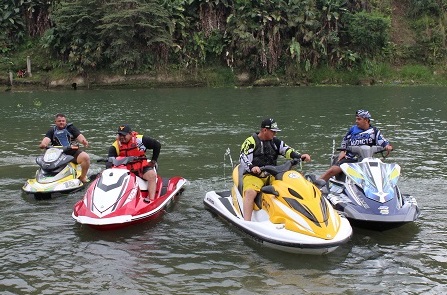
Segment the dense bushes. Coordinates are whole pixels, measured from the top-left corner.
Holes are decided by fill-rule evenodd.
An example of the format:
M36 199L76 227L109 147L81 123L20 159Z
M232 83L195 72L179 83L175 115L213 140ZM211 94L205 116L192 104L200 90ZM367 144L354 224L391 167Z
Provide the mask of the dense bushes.
M0 7L0 43L3 57L0 61L2 69L16 54L18 45L31 38L37 38L33 44L45 48L51 59L45 67L67 66L71 70L84 75L100 70L131 74L170 68L195 69L212 65L227 66L234 70L249 72L254 76L285 74L293 77L321 67L348 70L364 68L365 62L373 61L379 63L384 60L393 60L392 55L401 56L399 48L390 43L391 7L388 1L300 0L262 0L258 1L232 0L201 1L197 0L112 0L108 1L96 0L6 0ZM418 37L415 43L405 49L412 58L420 56L422 62L434 62L446 56L445 39L447 0L408 0L407 13L416 19L413 27Z

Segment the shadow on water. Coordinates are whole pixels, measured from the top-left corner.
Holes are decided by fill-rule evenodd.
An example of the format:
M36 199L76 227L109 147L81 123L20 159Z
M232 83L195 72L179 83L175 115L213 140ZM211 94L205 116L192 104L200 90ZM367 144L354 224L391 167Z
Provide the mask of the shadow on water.
M353 243L348 241L346 244L341 245L336 249L330 253L322 255L295 254L271 249L249 238L244 238L244 242L263 258L278 264L287 269L308 269L331 270L335 268L346 259L351 250Z
M21 196L24 201L30 204L38 205L42 205L44 206L53 203L57 203L66 201L75 204L73 203L82 198L84 188L82 188L74 192L66 193L49 193L29 194L22 191L18 192Z
M386 246L399 246L404 245L414 240L415 237L419 234L420 230L419 225L415 222L409 223L400 227L384 231L377 231L354 227L353 230L353 236L351 240L354 244L359 245L371 245L378 244Z
M152 230L154 230L163 219L163 216L161 216L155 220L148 222L127 226L120 229L106 231L94 229L88 226L77 223L73 224L73 228L74 235L78 237L81 242L96 242L100 241L117 242L121 242L125 241L129 239L135 239L142 235L146 234Z
M84 188L80 188L75 191L73 191L65 193L38 193L32 194L34 193L29 193L29 194L22 191L21 194L23 199L28 201L30 202L37 201L35 202L42 201L49 201L62 198L69 199L71 195L81 192L85 189Z
M345 244L341 245L336 249L333 252L322 255L315 255L291 253L267 247L257 240L240 230L229 222L223 219L217 214L207 210L212 219L212 222L222 226L230 233L233 235L234 239L239 240L238 248L245 247L247 248L249 253L253 253L260 260L266 260L280 265L281 267L294 269L313 268L319 269L332 268L345 260L352 247L353 243L349 241Z
M90 242L103 241L116 242L125 241L129 239L133 240L134 239L146 235L152 231L156 230L163 222L166 222L166 215L177 210L179 197L182 197L183 192L175 198L174 202L164 209L164 213L160 216L153 220L136 224L125 226L121 228L112 230L101 230L95 229L87 225L77 223L77 221L73 226L73 231L75 236L79 237L81 242Z

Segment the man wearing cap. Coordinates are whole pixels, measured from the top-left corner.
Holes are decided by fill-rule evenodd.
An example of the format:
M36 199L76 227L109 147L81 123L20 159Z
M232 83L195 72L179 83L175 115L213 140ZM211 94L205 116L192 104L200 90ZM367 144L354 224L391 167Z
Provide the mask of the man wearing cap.
M251 221L253 209L254 199L260 191L263 186L267 184L271 176L262 177L260 167L267 165L277 165L277 159L280 154L288 159L300 159L304 161L310 161L310 156L307 154L299 154L281 140L276 137L276 133L280 131L276 122L273 118L266 118L261 123L261 128L259 132L252 135L243 142L240 155L240 165L244 168L243 183L243 216L245 221Z
M67 124L67 120L64 114L59 113L55 115L55 126L47 131L47 132L39 145L41 149L47 148L50 143L54 146L60 146L67 147L71 145L76 141L80 143L85 147L88 147L88 142L82 133L71 123ZM74 157L73 162L81 166L81 174L79 178L83 183L88 182L87 173L89 169L90 163L90 159L88 154L84 151L77 149L73 149L65 152L65 153Z
M130 126L125 124L119 126L117 133L117 138L108 151L108 157L127 156L146 157L145 151L152 149L152 156L149 163L146 159L137 163L128 164L128 169L135 172L140 177L148 181L148 197L144 199L145 202L150 203L155 199L157 172L156 174L157 162L161 148L160 142L148 136L143 136L132 130Z
M370 124L371 116L369 111L360 109L355 114L355 118L356 124L351 127L343 138L341 145L341 149L346 149L347 146L356 146L367 145L371 146L378 145L384 147L389 153L393 149L388 140L383 137L379 129ZM347 163L357 162L356 156L352 153L344 151L341 151L337 160L334 165L329 168L320 178L327 182L331 177L337 175L342 172L340 165L347 162Z

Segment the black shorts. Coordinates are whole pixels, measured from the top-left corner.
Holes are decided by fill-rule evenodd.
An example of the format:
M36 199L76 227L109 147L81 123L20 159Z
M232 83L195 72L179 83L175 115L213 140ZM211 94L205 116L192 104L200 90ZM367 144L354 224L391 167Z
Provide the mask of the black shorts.
M143 167L143 172L142 170L143 174L143 175L147 172L154 169L156 167L154 166L150 166L152 167L147 166L145 167Z
M77 157L78 157L81 152L82 154L82 150L78 149L72 149L64 153L67 155L73 156L74 158L72 162L76 164L78 164L77 161Z

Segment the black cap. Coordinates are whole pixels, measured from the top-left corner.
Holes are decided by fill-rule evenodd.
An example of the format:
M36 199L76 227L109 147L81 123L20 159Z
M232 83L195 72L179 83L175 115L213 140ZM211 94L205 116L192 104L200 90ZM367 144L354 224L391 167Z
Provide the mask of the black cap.
M117 134L126 135L132 131L129 125L125 124L124 125L120 125L118 129Z
M264 119L261 124L261 128L266 128L276 132L282 131L278 128L278 126L276 122L273 118L266 118L268 119Z

